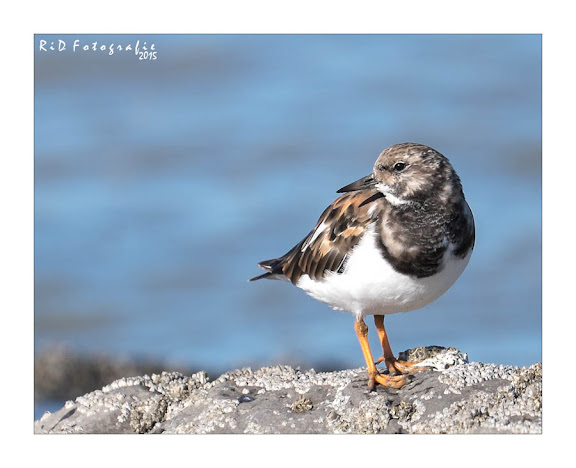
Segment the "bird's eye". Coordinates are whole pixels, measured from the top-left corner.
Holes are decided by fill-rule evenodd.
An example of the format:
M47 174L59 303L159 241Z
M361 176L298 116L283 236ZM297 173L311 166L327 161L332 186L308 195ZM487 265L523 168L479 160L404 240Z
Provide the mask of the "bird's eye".
M400 161L400 162L395 163L393 167L394 171L399 172L403 171L406 167L406 163Z

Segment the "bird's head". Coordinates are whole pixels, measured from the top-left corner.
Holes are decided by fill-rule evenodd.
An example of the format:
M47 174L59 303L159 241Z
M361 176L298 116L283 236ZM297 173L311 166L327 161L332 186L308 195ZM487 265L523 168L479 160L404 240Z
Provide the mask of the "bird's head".
M439 196L443 202L454 202L461 194L461 185L458 177L447 158L435 150L425 145L413 143L404 143L391 146L383 151L376 160L371 174L338 190L338 193L370 189L375 189L380 192L394 205L423 201L433 196Z

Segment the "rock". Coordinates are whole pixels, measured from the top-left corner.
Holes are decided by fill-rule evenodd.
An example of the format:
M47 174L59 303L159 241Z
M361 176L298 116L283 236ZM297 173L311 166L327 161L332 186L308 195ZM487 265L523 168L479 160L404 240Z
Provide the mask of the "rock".
M34 377L34 384L35 401L51 399L64 401L103 386L113 380L130 375L152 374L168 367L175 371L184 373L193 372L193 370L179 366L175 367L165 362L154 362L144 359L133 359L102 355L83 355L61 346L53 346L35 356Z
M425 359L430 370L415 374L407 385L398 390L378 386L374 392L368 392L366 369L357 369L328 372L304 371L281 365L253 370L246 368L225 373L212 382L204 371L187 376L177 372L170 372L119 379L104 387L68 402L58 411L46 414L35 423L35 433L328 433L542 433L542 365L538 363L523 368L474 362L468 363L467 356L454 348L426 347L407 351L403 355Z

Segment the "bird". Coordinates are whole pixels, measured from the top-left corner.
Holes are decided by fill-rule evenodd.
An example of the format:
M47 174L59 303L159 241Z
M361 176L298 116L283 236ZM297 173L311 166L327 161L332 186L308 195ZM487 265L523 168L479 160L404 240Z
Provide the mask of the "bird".
M353 314L355 330L367 368L369 389L374 391L376 385L397 389L402 388L409 380L408 375L428 369L417 361L400 361L392 352L384 323L386 315L420 309L442 296L456 281L468 265L475 243L475 224L472 212L465 198L460 178L447 158L431 147L417 143L400 143L388 147L379 154L370 174L337 190L341 195L326 208L309 234L283 256L257 263L266 272L250 280L277 279L289 281L312 297L335 309ZM369 342L365 318L371 315L374 321L383 355L374 361ZM387 368L382 373L376 366L383 362Z

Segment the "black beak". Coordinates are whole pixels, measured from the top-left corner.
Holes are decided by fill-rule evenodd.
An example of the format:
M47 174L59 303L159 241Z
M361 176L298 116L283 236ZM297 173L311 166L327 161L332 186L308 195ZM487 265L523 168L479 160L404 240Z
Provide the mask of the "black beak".
M337 190L337 193L341 193L373 188L376 184L376 181L374 179L373 174L371 174L358 180Z

